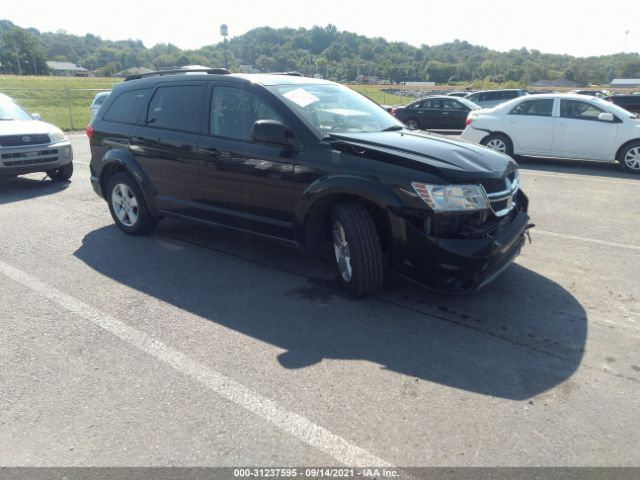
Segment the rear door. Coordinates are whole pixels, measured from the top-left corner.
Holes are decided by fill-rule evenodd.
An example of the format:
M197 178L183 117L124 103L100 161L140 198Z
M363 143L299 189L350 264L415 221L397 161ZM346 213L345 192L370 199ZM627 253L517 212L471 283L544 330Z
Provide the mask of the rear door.
M553 115L555 99L530 99L520 103L511 110L506 118L507 132L514 142L514 153L544 156L550 154L553 141L556 123L556 119Z
M203 116L204 82L168 82L157 86L149 102L144 125L135 127L132 133L131 147L136 159L148 176L157 192L156 200L158 208L186 215L193 214L194 204L200 195L199 186L200 160L197 148L202 130Z
M439 128L462 130L465 128L465 123L470 109L461 102L452 98L450 99L442 99L442 112L443 126Z

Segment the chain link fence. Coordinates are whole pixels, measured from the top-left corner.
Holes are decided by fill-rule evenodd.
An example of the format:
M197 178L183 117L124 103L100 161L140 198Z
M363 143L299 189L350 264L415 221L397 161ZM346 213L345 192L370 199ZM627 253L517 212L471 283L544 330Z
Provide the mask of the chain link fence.
M100 92L109 91L109 89L87 88L71 88L66 87L59 89L23 88L2 88L1 92L12 98L31 113L39 113L44 121L51 123L64 130L82 130L88 125L91 115L89 108L95 95Z

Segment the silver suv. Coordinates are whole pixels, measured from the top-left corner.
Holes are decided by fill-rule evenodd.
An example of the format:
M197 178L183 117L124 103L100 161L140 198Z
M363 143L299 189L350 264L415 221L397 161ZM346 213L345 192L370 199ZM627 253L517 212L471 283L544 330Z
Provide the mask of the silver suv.
M8 96L0 94L0 176L13 176L37 172L46 172L53 181L66 181L73 175L73 154L71 144L62 131L53 125L43 122L37 114L31 115Z

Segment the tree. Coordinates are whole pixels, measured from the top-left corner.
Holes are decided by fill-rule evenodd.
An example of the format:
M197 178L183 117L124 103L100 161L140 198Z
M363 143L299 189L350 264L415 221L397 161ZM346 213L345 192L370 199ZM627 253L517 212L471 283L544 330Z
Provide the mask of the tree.
M43 50L36 37L26 30L16 27L12 29L4 32L0 38L0 44L2 47L0 51L0 62L4 70L10 73L22 75L44 75L48 74L49 70L46 64L46 57Z

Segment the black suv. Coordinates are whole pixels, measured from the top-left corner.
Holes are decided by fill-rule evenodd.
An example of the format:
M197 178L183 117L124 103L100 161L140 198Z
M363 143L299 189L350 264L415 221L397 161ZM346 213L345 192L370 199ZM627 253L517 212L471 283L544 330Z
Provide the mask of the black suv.
M175 216L214 225L221 225L283 240L312 251L331 252L342 285L359 297L379 289L388 269L440 291L463 292L479 289L505 269L520 252L529 223L527 198L520 189L517 166L510 157L478 145L405 129L400 122L362 95L334 82L289 75L229 74L219 69L198 72L171 71L136 77L117 85L87 130L91 148L91 179L95 191L107 201L115 223L127 234L149 233L162 216Z
M618 94L607 97L606 96L606 100L615 104L633 113L640 114L640 94Z

